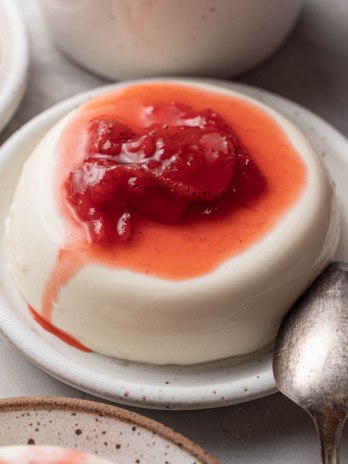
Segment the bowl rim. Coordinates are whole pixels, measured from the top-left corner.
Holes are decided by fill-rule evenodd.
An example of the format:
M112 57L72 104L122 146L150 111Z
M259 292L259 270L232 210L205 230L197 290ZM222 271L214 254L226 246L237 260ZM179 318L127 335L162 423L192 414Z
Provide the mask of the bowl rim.
M11 57L7 72L6 72L1 92L0 107L0 113L1 117L0 126L0 132L8 123L17 109L21 100L24 95L29 71L30 51L28 33L23 18L15 1L4 0L0 0L0 9L4 14L4 22L7 26L4 32L0 31L0 38L3 38L3 34L9 32L12 37L10 48ZM8 48L5 44L3 48Z
M193 457L200 460L201 464L218 464L217 460L200 446L176 431L161 423L132 411L129 411L120 407L100 402L75 398L43 396L27 396L25 397L13 397L0 399L0 413L29 410L28 409L34 410L59 411L80 412L105 417L132 424L143 428L159 436L166 441L178 447Z

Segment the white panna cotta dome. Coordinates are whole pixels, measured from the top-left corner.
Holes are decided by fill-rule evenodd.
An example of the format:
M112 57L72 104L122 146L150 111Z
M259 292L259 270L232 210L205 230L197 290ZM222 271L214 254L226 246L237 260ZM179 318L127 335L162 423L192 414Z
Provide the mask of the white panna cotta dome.
M86 263L62 286L52 307L51 323L69 334L90 349L103 354L134 361L161 364L188 364L204 362L252 352L272 341L287 310L333 257L338 239L339 223L332 189L319 158L303 135L285 118L271 109L249 98L214 86L189 83L192 87L240 99L251 105L256 106L276 123L281 133L286 135L307 170L305 184L298 198L263 236L240 253L224 261L212 271L193 278L173 280L118 267L112 267L96 262ZM53 186L57 159L57 146L64 131L74 117L73 111L52 128L43 138L26 163L17 187L7 224L7 233L11 252L10 271L17 287L28 303L40 313L47 277L51 273L67 234L66 225L57 205Z

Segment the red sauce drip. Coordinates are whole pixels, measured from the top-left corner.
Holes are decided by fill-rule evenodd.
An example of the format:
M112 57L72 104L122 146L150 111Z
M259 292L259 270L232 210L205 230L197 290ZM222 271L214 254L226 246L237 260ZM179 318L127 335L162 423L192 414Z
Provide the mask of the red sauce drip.
M126 241L131 239L133 218L140 214L160 222L174 224L183 219L188 223L225 213L261 193L267 183L247 151L241 146L232 130L219 114L209 109L194 112L189 106L173 102L152 107L143 107L142 110L148 113L148 127L137 133L115 119L97 119L90 122L89 138L84 159L80 166L71 172L66 183L67 197L77 216L87 223L91 241L109 246L116 241Z
M59 329L45 319L40 315L29 305L29 310L35 321L45 330L51 333L59 338L66 343L73 347L85 352L91 352L91 350L86 347L73 337L65 332Z
M287 135L265 111L239 97L203 90L198 87L161 83L130 86L117 92L96 98L79 108L67 125L59 141L56 154L57 164L54 179L54 187L59 210L66 224L66 238L54 269L48 279L40 315L50 321L52 304L57 300L60 289L86 262L143 273L166 279L179 280L194 278L211 272L226 260L246 250L268 233L297 201L305 187L307 175L306 168ZM110 157L119 156L119 147L112 146L113 138L106 147L102 135L104 129L93 125L96 120L106 124L106 132L120 131L120 124L128 142L128 138L138 140L154 124L163 124L163 118L158 121L151 116L151 108L168 108L171 101L183 102L199 115L211 107L231 129L217 129L219 136L232 148L233 158L222 156L223 161L216 171L225 179L235 175L238 153L250 160L248 153L252 153L253 159L268 182L262 194L239 202L237 207L223 209L223 214L201 216L202 208L195 211L191 204L185 204L185 213L173 222L145 214L146 207L136 213L131 209L131 235L127 216L122 219L120 227L125 226L124 241L120 247L118 243L106 247L102 242L90 240L95 231L84 214L74 209L75 184L69 192L71 202L66 200L67 179L82 169L89 156L95 159L97 152L104 150L103 156L107 161L108 149L117 151ZM189 193L200 191L202 185L191 180ZM151 154L151 142L136 153ZM208 185L215 194L220 184L213 183ZM162 211L156 199L155 212ZM173 191L181 193L181 184ZM187 215L189 209L193 210L193 216ZM129 204L122 212L129 212ZM169 214L166 207L164 215Z

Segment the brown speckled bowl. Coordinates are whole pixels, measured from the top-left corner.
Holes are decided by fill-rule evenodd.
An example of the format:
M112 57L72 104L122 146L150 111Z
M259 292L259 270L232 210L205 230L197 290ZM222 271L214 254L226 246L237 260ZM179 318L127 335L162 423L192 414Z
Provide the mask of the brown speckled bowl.
M75 399L39 397L25 397L0 400L0 446L27 444L32 444L56 446L78 449L105 457L119 464L141 463L162 464L168 463L189 464L215 464L219 462L197 445L164 425L147 418L120 408L100 403Z

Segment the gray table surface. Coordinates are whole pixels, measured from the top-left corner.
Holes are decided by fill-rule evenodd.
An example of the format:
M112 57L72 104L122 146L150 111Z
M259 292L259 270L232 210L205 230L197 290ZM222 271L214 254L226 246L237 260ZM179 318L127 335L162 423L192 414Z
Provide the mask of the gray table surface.
M239 78L241 82L261 87L291 99L316 112L348 136L348 0L307 0L303 13L297 26L286 44L267 62ZM223 464L232 463L264 464L281 463L313 464L319 462L318 444L314 428L309 418L303 411L280 394L239 405L211 410L170 412L132 409L172 427L198 443L216 456ZM23 101L13 120L0 137L0 144L26 121L53 104L82 91L104 84L104 80L81 69L56 50L48 38L35 0L17 0L21 7L30 32L32 49L32 64L28 88ZM43 373L23 358L0 333L0 397L9 397L29 395L51 395L95 399L88 395L65 385ZM348 425L343 436L342 451L342 462L348 462Z

